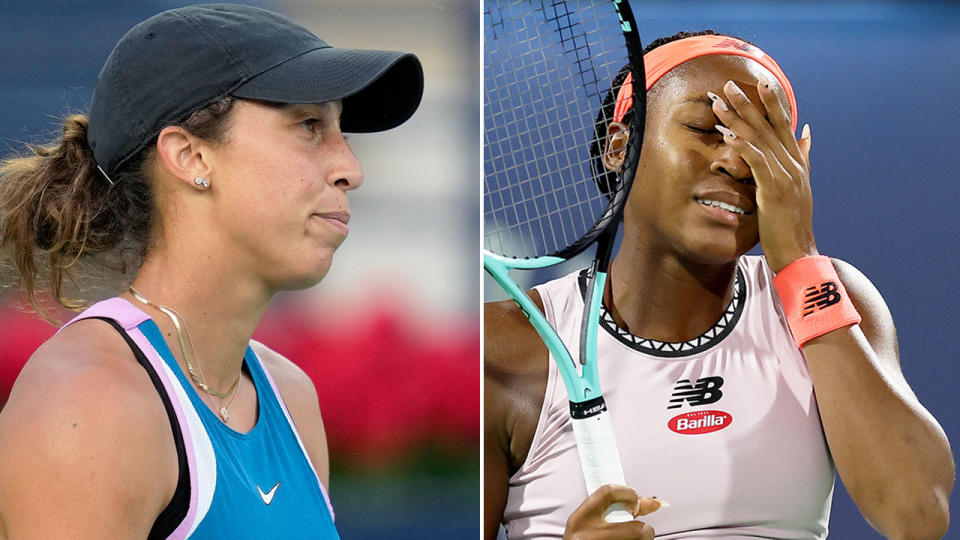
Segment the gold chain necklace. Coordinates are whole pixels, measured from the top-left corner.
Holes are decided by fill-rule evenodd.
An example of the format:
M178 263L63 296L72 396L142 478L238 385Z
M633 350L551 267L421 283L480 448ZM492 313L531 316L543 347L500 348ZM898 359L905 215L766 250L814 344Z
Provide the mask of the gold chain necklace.
M208 394L221 399L229 397L232 392L233 397L228 404L220 407L219 414L225 423L230 421L229 409L236 400L239 393L239 384L242 373L226 392L218 392L210 388L204 381L201 367L201 376L198 376L190 361L184 339L184 332L185 324L180 321L184 318L173 309L150 301L144 297L131 285L129 290L135 299L144 304L155 308L168 316L173 323L176 330L180 347L188 372L196 386ZM187 337L190 341L191 347L195 348L187 330Z

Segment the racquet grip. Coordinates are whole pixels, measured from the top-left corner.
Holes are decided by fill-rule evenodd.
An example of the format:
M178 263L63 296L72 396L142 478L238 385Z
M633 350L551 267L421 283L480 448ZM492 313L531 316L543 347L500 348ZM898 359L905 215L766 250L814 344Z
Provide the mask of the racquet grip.
M592 493L602 486L608 484L626 485L610 414L607 410L586 418L571 418L583 473L588 493ZM634 520L633 516L621 503L615 503L605 510L604 516L608 522L624 522Z

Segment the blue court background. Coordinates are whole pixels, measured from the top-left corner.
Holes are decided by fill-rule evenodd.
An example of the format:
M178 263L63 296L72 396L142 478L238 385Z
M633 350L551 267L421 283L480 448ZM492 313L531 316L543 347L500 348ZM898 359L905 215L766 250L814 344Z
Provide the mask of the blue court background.
M960 153L957 148L960 125L960 5L947 2L707 2L630 0L644 43L682 31L712 29L752 41L775 58L791 80L798 100L800 124L812 124L812 178L815 235L821 252L856 264L874 283L888 303L897 326L903 372L919 398L944 427L956 453L960 438L960 358L955 345L958 333L957 310L960 300L955 273L960 264L960 209ZM838 480L831 520L831 538L855 539L880 537L865 522ZM584 260L532 278L526 286L587 264ZM485 300L504 298L492 280L485 277ZM951 513L955 522L960 515L957 495L951 496ZM960 538L960 525L954 524L946 538Z

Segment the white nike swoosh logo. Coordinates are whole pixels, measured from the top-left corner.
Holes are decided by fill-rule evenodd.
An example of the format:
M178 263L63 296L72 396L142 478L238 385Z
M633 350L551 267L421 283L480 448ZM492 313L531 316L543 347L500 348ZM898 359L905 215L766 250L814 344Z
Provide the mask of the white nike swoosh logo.
M268 493L264 493L261 488L257 484L257 489L262 500L266 505L270 505L279 486L280 482L278 481Z

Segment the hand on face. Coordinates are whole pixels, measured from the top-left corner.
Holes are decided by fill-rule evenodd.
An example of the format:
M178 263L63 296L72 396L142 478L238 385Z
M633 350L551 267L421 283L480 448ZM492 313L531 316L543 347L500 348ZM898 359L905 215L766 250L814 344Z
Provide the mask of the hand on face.
M761 247L772 270L777 272L798 258L817 254L812 227L812 195L809 180L809 155L811 144L809 126L805 126L800 141L794 138L788 113L768 83L758 82L757 89L763 106L767 112L767 117L732 80L723 86L724 98L708 92L708 96L713 102L713 111L723 125L716 128L724 134L723 141L739 153L752 171L756 187L757 218Z
M584 501L571 515L567 521L564 536L565 540L635 539L644 540L654 540L654 529L643 522L635 520L622 523L611 523L606 521L604 517L605 510L614 503L619 503L626 507L636 517L651 513L666 505L659 500L639 496L636 491L629 487L610 484L601 487L587 497Z

